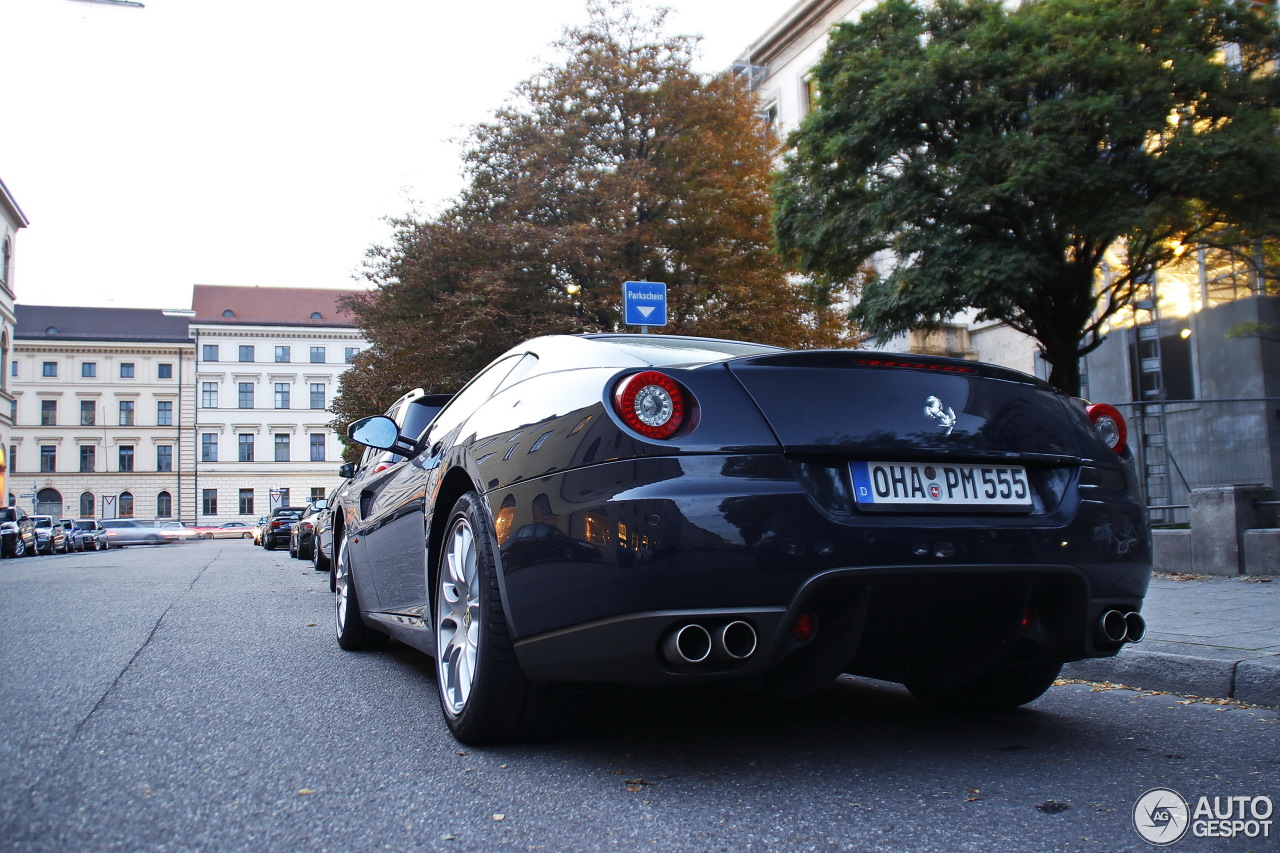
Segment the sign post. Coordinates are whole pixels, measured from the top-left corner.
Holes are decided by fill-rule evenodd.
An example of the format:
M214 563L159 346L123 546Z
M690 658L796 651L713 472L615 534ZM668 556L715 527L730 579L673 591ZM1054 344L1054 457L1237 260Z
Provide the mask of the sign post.
M642 333L647 333L650 326L665 326L667 322L666 310L667 300L667 284L660 282L647 282L627 281L623 286L624 324L641 326Z

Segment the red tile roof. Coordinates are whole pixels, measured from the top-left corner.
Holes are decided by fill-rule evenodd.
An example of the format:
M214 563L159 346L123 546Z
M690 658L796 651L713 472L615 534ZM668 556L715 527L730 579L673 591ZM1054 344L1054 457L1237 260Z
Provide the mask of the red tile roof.
M316 326L355 326L355 320L351 315L338 311L336 299L359 291L313 288L257 287L196 284L193 288L192 307L196 315L191 321L198 323L265 324Z

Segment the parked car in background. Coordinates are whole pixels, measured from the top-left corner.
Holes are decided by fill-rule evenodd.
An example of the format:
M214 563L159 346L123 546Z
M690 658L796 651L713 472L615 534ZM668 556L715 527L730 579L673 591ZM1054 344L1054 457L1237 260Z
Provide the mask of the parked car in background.
M4 557L18 557L27 556L34 547L35 539L34 529L26 512L19 507L11 506L9 507L0 507L0 554Z
M325 507L316 513L313 523L314 527L313 532L311 555L313 566L316 571L327 571L331 568L332 530L332 517L338 494L347 486L346 482L331 492L325 502ZM345 465L340 470L346 474L352 469Z
M117 547L141 544L162 544L173 540L165 536L159 527L135 519L121 518L101 520L101 524L106 529L110 545Z
M268 550L273 550L279 546L289 546L293 524L306 512L306 507L281 507L272 511L267 525L263 533L263 546Z
M302 516L294 524L291 529L289 550L290 556L299 559L309 560L313 559L315 526L317 517L328 505L327 499L322 499L309 504Z
M68 551L79 551L83 552L85 550L84 537L84 532L74 519L63 518L58 520L59 525L63 527L69 540Z
M270 520L270 516L262 516L251 529L253 544L259 546L265 546L264 535Z
M105 550L109 548L109 541L106 530L98 519L77 519L75 523L83 530L85 550Z
M202 525L194 527L195 538L202 539L243 538L248 539L253 537L253 528L245 522L239 521L229 521L222 524Z
M48 515L32 515L31 519L36 532L36 549L37 553L51 554L60 552L69 554L71 541L66 529L62 527L60 520Z

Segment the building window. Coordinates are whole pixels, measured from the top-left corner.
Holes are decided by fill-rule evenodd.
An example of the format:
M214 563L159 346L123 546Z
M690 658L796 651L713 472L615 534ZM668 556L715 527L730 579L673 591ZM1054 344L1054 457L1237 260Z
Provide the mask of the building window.
M218 408L218 387L216 382L202 382L201 387L201 406L204 408Z
M346 364L352 364L359 352L359 348L354 347L345 348L344 360Z
M41 400L41 426L56 426L57 422L57 400Z
M324 346L312 346L310 349L310 363L325 363L326 354Z
M290 406L290 391L288 383L275 383L275 409L288 409Z
M280 363L287 363L291 361L291 353L290 346L282 345L275 346L275 362Z
M58 374L57 369L57 363L47 361L42 363L42 377L57 377Z
M202 489L202 514L208 516L217 515L217 489Z
M252 409L254 406L254 388L252 383L242 383L238 383L238 407L242 409Z
M236 316L234 311L230 309L227 309L222 312L222 316L225 318L233 318Z
M80 400L80 424L83 426L92 426L96 424L96 401L90 400Z
M172 370L174 366L170 363L162 363L158 365L158 379L171 379L173 374Z
M120 363L120 378L134 378L135 374L135 363Z
M201 452L200 461L205 462L214 462L218 461L218 447L217 434L213 433L203 433L201 436Z
M244 515L254 515L254 489L241 488L239 491L239 514Z
M323 487L311 487L310 492L310 503L314 503L325 498L325 493Z
M254 434L240 434L237 436L238 444L238 461L243 462L254 462Z
M172 499L171 494L167 491L162 491L157 495L156 508L156 516L165 518L172 517Z
M202 347L202 360L208 362L215 362L219 361L219 349L218 345L208 344L204 344Z
M11 362L11 376L16 377L18 376L18 362L15 360Z
M276 434L274 437L274 457L276 462L286 462L290 461L290 438L288 434Z
M96 362L83 362L81 368L82 366L81 374L82 378L96 378Z
M134 425L134 402L125 400L119 402L119 426L130 426Z
M241 362L251 362L255 361L254 345L239 345L239 356L238 360Z
M325 407L325 392L323 383L310 383L310 408L323 410Z
M310 461L325 461L325 438L324 434L314 433L309 436L310 448Z
M323 315L320 312L316 311L311 313L310 319L315 320L319 320L323 319Z
M134 515L134 499L132 493L127 491L121 493L118 498L118 509L119 517L126 518L132 518Z
M118 471L123 472L134 472L134 460L135 450L132 445L120 445L118 452Z
M82 473L94 473L96 470L96 447L92 445L81 445L79 449L79 471Z
M172 446L166 445L160 445L156 447L157 457L157 466L156 470L159 472L172 472L173 468L173 458L172 454L173 450Z
M164 426L169 426L173 424L173 403L170 401L157 401L157 425Z
M85 492L81 494L79 501L79 517L90 518L94 516L95 506L95 495L91 492Z
M41 473L52 473L56 472L56 446L52 445L41 445L39 449L40 455L40 467L39 469Z
M284 507L291 506L290 499L290 490L287 488L278 489L280 501L279 506Z

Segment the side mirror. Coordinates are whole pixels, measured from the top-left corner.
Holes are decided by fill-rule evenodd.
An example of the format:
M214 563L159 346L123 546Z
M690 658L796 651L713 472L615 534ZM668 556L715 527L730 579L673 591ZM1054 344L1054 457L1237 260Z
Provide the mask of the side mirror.
M352 478L355 474L356 464L348 462L339 466L338 473L339 477L346 479Z
M313 508L318 511L323 510L328 508L328 501L325 499L321 499L313 502Z
M359 444L382 450L391 450L396 444L399 434L399 429L395 421L388 417L380 415L361 419L348 425L347 434L349 438Z

